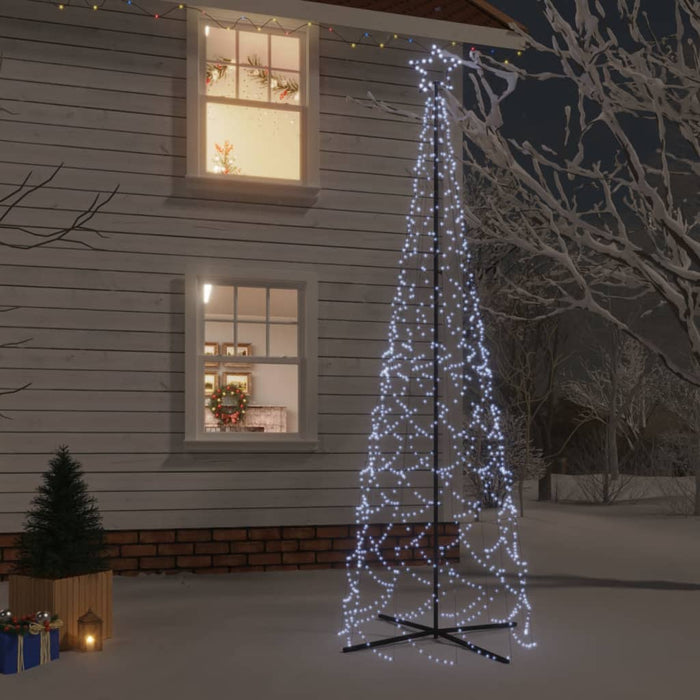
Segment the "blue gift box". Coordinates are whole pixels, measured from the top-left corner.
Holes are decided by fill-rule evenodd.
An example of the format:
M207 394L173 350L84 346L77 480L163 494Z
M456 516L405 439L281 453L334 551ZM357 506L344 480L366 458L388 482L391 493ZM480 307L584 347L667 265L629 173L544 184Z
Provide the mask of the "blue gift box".
M26 634L21 636L0 631L0 674L11 674L37 666L48 661L53 661L59 657L59 632L57 628L37 634ZM42 640L48 634L49 644L45 652L45 657L48 650L48 659L42 660ZM22 659L20 661L20 644ZM23 669L17 667L23 665Z

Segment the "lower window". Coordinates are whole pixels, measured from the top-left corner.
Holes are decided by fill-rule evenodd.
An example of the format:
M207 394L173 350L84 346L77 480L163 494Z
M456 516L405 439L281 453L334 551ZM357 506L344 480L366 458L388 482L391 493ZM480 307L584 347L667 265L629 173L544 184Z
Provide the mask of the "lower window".
M214 444L290 448L313 448L316 438L316 376L315 329L316 285L309 274L294 275L284 274L251 277L249 268L245 276L224 275L219 268L202 270L188 274L187 309L186 443L209 445Z

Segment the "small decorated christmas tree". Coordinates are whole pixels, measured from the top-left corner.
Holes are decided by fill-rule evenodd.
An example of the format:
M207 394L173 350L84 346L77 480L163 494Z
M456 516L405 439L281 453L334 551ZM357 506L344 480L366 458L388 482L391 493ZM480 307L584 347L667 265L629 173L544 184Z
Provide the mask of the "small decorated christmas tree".
M227 139L223 146L217 143L215 144L214 167L214 172L227 175L232 174L241 174L241 169L236 163L236 159L233 153L234 147Z
M60 446L50 464L50 468L43 476L30 510L27 514L24 531L19 538L20 552L16 567L18 573L34 577L55 579L107 570L109 566L104 550L104 533L100 514L94 498L89 495L79 463L71 456L67 446Z

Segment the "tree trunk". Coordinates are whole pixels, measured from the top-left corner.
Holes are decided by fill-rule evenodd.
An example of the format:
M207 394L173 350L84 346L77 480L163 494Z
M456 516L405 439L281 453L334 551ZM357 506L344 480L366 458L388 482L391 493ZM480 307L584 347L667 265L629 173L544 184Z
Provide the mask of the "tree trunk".
M614 480L619 477L619 466L617 442L618 404L618 391L620 367L619 365L620 361L619 355L621 338L619 332L613 332L611 338L610 369L610 398L609 413L606 427L607 459L608 466L607 475Z
M519 495L520 517L524 517L524 479L521 478L519 481L518 490Z
M695 500L694 515L700 516L700 462L697 462L695 470Z
M557 320L551 346L549 373L547 392L547 409L545 425L542 436L545 455L547 455L546 464L546 472L538 482L538 501L552 501L552 476L554 464L551 456L553 452L553 436L555 407L557 403L557 397L555 389L557 377L561 326L559 318Z
M525 444L525 460L520 477L518 488L520 512L520 517L524 517L524 482L529 473L530 451L532 428L532 417L531 404L528 400L527 406L526 421Z
M605 505L609 503L610 493L610 480L609 465L606 461L605 470L603 474L602 493L602 501Z

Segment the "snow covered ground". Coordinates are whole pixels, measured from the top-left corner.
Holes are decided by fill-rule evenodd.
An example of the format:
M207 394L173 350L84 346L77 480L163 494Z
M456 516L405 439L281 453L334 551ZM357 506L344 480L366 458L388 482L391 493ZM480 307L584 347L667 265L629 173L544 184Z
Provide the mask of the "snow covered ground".
M647 505L591 506L531 504L521 525L523 550L530 563L531 596L538 649L526 652L514 646L511 666L493 663L461 649L451 654L455 667L441 668L419 657L411 647L394 647L395 661L388 663L367 652L341 654L340 600L345 591L344 572L338 570L204 576L155 576L115 579L115 636L100 654L65 653L58 662L15 676L0 676L1 697L99 700L212 698L397 699L407 700L439 697L542 700L669 700L696 697L700 656L700 519L668 517ZM474 633L473 642L503 647L502 633ZM0 608L7 605L7 583L0 584Z

